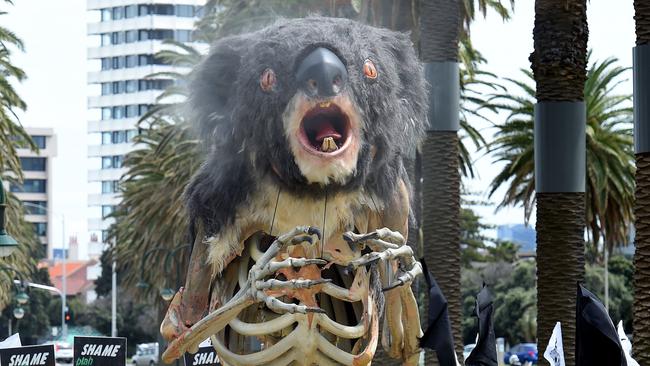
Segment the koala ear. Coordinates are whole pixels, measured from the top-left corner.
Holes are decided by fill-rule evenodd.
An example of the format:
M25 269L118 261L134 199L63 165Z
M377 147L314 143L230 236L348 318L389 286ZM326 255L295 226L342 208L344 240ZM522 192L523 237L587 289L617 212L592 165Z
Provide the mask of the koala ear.
M222 38L212 45L209 53L201 63L196 67L192 73L189 86L190 94L188 101L189 113L197 129L198 134L204 138L208 138L214 134L216 129L229 125L232 106L232 96L236 95L237 79L240 71L242 54L247 41L238 36Z

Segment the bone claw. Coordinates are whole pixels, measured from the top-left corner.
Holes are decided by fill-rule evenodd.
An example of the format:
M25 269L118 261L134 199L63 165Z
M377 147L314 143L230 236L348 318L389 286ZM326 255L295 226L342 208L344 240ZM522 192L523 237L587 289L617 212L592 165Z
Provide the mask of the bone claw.
M284 281L272 279L265 281L257 281L255 286L259 289L266 289L270 290L279 289L299 289L308 288L325 283L332 282L332 279L302 280L298 280L296 279L288 281Z
M313 239L311 236L307 235L300 235L302 236L297 236L293 238L292 237L291 244L295 245L298 244L305 242L308 242L309 244L313 244Z
M316 235L320 241L321 239L322 241L322 234L321 230L316 227L314 227L310 226L307 231L308 234L311 235Z

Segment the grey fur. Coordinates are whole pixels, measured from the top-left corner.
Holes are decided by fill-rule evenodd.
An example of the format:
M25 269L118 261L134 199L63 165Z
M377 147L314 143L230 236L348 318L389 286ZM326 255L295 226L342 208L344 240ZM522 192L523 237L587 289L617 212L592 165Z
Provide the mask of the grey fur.
M422 136L426 117L426 89L422 70L407 34L372 27L344 19L317 17L285 20L256 32L224 38L212 45L210 53L194 72L189 103L192 118L209 147L206 161L187 187L186 194L192 227L200 220L208 235L216 235L223 226L232 223L237 208L246 202L262 178L271 177L283 190L320 199L325 192L349 191L363 188L388 202L401 178L408 182L404 167L407 159ZM355 175L346 184L331 184L326 187L308 183L295 163L284 134L282 115L288 103L298 90L294 76L296 66L308 52L317 47L326 47L335 52L347 67L349 78L346 87L363 120L362 141ZM273 69L278 78L274 88L270 93L261 91L258 78L267 67ZM364 77L362 67L365 59L372 59L378 71L378 78L370 81ZM372 158L370 152L372 144L377 148L376 157ZM272 162L280 173L273 173Z

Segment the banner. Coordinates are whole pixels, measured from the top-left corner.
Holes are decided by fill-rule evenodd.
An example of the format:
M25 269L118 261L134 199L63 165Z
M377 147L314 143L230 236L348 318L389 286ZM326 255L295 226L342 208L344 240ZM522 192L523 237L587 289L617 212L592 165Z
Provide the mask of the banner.
M197 353L193 354L185 353L184 358L185 366L220 366L219 359L214 348L211 346L206 346L204 347L200 347Z
M73 366L126 366L127 339L122 337L90 337L74 336Z
M48 345L31 346L12 348L6 348L0 349L0 366L55 366L55 360L54 345Z

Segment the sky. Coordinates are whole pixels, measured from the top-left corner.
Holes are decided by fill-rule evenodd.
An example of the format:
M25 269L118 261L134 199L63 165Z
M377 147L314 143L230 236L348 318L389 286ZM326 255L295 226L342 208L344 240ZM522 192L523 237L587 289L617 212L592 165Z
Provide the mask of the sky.
M87 96L97 90L86 85L86 73L93 69L87 59L87 47L94 43L86 34L86 25L89 19L95 19L95 15L87 13L85 0L15 0L15 6L1 5L0 9L10 12L0 17L0 24L10 29L24 40L26 52L13 54L13 62L27 71L28 79L16 88L28 105L28 111L20 115L22 123L26 126L54 128L58 141L58 153L53 162L53 188L51 210L58 215L66 215L66 236L77 235L81 246L88 241L87 224L87 161L87 120L92 114L87 109ZM488 61L485 69L501 77L520 78L520 68L529 68L528 56L533 49L532 31L534 22L534 0L517 0L513 18L505 23L495 13L489 13L486 19L479 17L471 28L473 44ZM634 42L633 2L629 0L594 0L588 2L588 17L590 32L589 47L593 48L595 60L612 56L617 57L623 66L631 67ZM476 154L478 178L466 182L466 186L481 199L487 199L485 193L499 166L492 164L490 157ZM493 206L475 208L488 224L523 223L523 210L518 208L502 210L495 214ZM60 246L56 239L61 237L59 218L54 217L54 247ZM632 93L631 80L620 87L620 92ZM487 138L493 133L487 126L480 125ZM503 116L493 116L494 122L500 122ZM501 195L497 191L493 202Z

